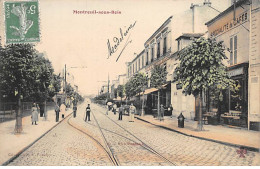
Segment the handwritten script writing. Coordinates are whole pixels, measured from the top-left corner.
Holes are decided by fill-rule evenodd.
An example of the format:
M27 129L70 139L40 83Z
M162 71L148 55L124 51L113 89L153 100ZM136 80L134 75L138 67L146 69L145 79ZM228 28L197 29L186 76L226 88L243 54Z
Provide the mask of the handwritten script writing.
M123 51L128 44L132 42L131 39L129 42L129 38L131 34L130 32L134 27L136 23L136 21L132 24L130 24L130 25L127 29L123 31L121 27L119 30L120 34L120 37L113 37L113 39L110 44L110 40L108 38L107 42L108 52L108 56L107 60L108 59L115 53L116 53L120 45L124 40L127 36L128 36L128 37L123 48L120 53L116 60L117 62L120 57ZM129 37L128 35L129 33Z

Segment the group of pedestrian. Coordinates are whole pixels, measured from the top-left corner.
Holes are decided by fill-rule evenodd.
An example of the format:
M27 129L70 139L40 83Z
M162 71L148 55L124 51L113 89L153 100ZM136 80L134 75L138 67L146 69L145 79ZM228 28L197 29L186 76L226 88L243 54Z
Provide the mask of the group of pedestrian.
M162 105L164 104L161 104L159 114L159 120L162 121L164 120L165 110L164 106ZM173 109L172 104L167 108L168 114L169 115L171 116L172 119L172 113Z
M118 113L119 115L118 120L122 120L123 114L125 111L129 111L129 114L130 118L129 122L134 122L134 116L136 113L136 108L133 104L132 102L129 108L129 110L127 110L127 108L123 105L121 105L118 109ZM106 114L108 115L110 111L111 113L111 110L114 114L115 116L117 111L117 106L114 102L114 104L110 102L108 102L107 105L107 110Z
M59 106L57 103L55 106L56 120L56 122L59 122L59 117L61 113L62 118L65 118L66 113L66 109L65 102L64 102Z
M122 105L118 108L119 115L118 120L122 120L123 114L123 112L128 111L129 111L129 117L130 115L129 122L134 122L134 117L136 113L136 107L135 107L132 102L127 111L127 108ZM59 116L61 112L62 118L65 118L66 108L64 101L60 106L57 104L55 105L56 121L57 122L59 122ZM31 115L32 122L32 126L33 124L37 125L39 111L40 109L38 104L34 103L33 102L32 111L32 117ZM107 110L106 114L108 115L108 112L112 111L116 116L117 105L110 102L108 102L107 105ZM91 110L90 105L89 103L86 108L86 115L84 120L86 121L90 121L90 114ZM165 110L163 105L161 103L160 107L160 111L159 118L160 121L164 120L164 116ZM73 105L73 115L74 119L76 117L77 105L75 102ZM173 108L171 104L170 107L166 110L172 114Z

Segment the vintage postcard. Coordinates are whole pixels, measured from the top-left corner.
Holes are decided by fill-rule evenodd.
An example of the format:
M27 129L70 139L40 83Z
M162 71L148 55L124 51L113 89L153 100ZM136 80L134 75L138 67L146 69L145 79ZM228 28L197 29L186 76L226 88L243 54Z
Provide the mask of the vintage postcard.
M260 161L260 25L260 0L0 0L0 165L5 166L260 166Z

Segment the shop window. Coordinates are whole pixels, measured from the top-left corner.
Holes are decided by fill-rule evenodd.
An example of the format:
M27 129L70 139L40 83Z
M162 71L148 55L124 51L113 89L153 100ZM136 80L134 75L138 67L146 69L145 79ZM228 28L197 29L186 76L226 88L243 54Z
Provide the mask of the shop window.
M243 90L242 84L243 86L242 81L242 79L238 80L236 80L236 84L235 91L230 91L230 110L241 111L242 111L242 107L244 106L243 101L243 92L242 88Z

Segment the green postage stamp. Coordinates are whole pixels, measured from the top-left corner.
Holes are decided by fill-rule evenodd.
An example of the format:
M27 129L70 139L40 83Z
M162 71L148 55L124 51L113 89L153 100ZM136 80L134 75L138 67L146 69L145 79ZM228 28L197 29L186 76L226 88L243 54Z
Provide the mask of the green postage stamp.
M6 42L7 43L20 43L35 42L39 42L40 40L39 27L39 14L38 1L10 1L4 3L5 12Z

